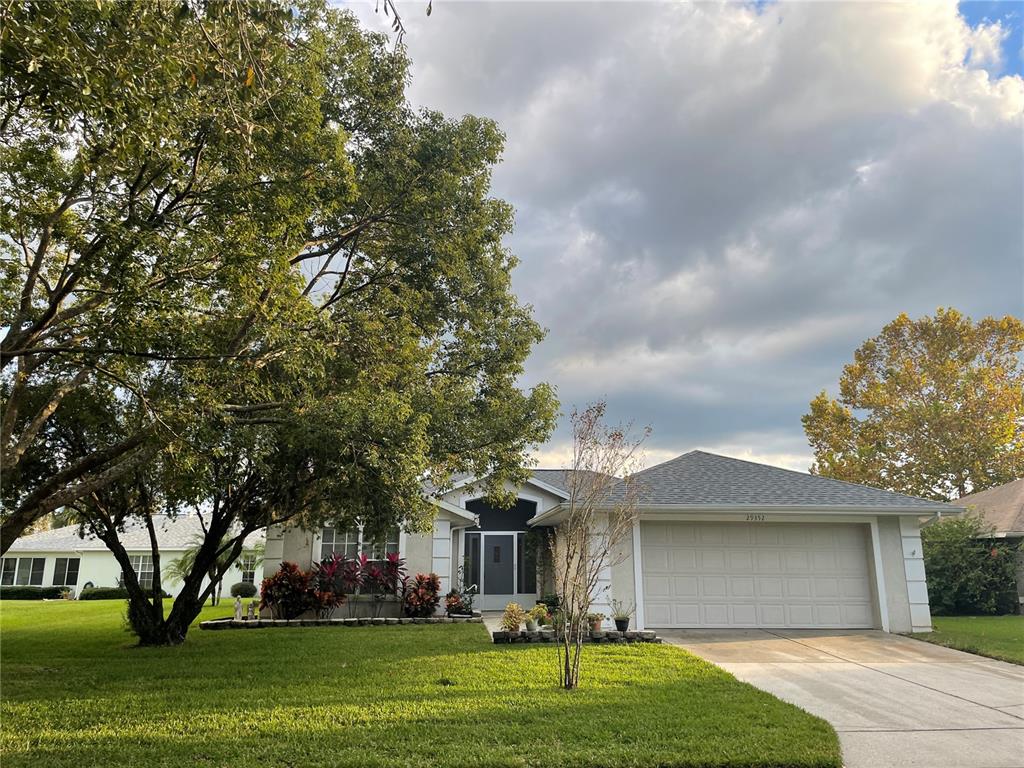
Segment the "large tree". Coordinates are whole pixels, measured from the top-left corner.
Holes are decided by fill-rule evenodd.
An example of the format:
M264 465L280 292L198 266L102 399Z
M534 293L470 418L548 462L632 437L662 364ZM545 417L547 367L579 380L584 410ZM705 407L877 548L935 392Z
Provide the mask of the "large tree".
M935 316L912 320L903 313L855 352L853 362L845 367L839 384L840 398L832 399L823 391L814 399L802 422L815 456L812 473L933 499L950 500L1024 476L1024 325L1017 317L986 318L976 323L955 310L939 308Z
M524 450L547 437L556 407L551 388L518 389L523 362L542 332L511 291L509 274L516 261L501 243L513 224L510 207L489 196L490 170L499 159L504 138L491 121L412 111L404 97L409 62L384 36L365 33L349 14L315 1L288 3L176 2L8 3L2 47L0 142L2 357L4 504L0 551L40 515L67 506L125 562L119 532L159 511L200 510L209 524L208 546L198 548L194 572L166 619L158 597L126 579L144 642L179 642L203 600L202 577L253 529L300 515L310 525L327 515L357 516L370 527L424 522L419 479L464 470L501 480L520 477Z

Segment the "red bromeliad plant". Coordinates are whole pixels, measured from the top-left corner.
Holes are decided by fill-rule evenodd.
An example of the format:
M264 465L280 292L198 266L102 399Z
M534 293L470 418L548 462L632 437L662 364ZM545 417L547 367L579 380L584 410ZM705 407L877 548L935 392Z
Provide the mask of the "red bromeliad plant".
M428 617L433 615L440 600L440 578L435 574L417 574L414 579L406 583L404 592L403 609L406 616L413 617Z

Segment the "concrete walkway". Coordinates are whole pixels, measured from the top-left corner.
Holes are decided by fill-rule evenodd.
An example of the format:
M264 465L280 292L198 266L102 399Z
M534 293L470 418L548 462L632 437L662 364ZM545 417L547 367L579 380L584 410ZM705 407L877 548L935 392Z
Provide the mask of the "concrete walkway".
M716 664L744 680L829 721L839 734L846 768L1024 768L1024 667L997 661L878 631L748 630L658 630L664 641L681 647Z

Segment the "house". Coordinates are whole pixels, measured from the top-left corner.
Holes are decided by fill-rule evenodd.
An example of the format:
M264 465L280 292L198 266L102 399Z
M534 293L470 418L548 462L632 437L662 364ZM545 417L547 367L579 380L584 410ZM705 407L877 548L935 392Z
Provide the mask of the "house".
M603 575L593 609L609 615L612 598L635 606L635 625L641 628L876 628L893 632L929 631L931 624L919 528L921 519L957 510L949 505L700 451L693 451L636 474L641 486L638 518L620 561ZM536 565L535 530L557 526L567 513L567 470L539 469L516 492L517 501L509 510L489 506L475 478L461 478L429 497L437 509L432 531L424 534L394 530L379 543L365 541L359 528L345 531L328 526L315 532L277 526L269 529L264 566L267 576L285 559L306 567L336 551L352 556L369 548L376 558L384 552L402 552L410 572L437 572L445 593L458 577L458 567L464 564L468 581L480 587L476 607L496 611L512 600L530 606L543 592L548 576Z
M1019 603L1024 606L1024 528L1024 479L1018 479L997 487L964 496L957 501L957 505L966 508L968 513L975 513L981 516L992 529L991 537L1001 539L1018 546L1016 554L1017 562L1016 580Z
M84 587L115 587L121 583L121 567L102 541L88 535L80 535L79 525L70 525L21 537L13 544L0 563L0 586L69 586L77 596ZM161 585L164 590L175 597L183 585L167 575L168 565L195 545L202 534L202 524L198 515L182 515L173 517L158 514L154 518L161 564ZM121 538L142 585L147 588L151 587L153 578L153 561L148 531L142 521L133 521L126 529ZM258 553L263 544L264 532L256 532L246 539L246 554L233 567L223 581L225 592L236 581L254 582L259 563Z

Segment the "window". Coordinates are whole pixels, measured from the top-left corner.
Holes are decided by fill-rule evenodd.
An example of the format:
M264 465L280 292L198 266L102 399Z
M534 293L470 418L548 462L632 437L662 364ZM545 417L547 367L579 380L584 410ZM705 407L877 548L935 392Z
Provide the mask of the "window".
M154 573L152 555L131 555L130 558L131 565L137 576L140 586L144 589L152 589L153 585L153 577Z
M7 586L13 585L14 583L16 568L16 558L3 558L2 563L2 572L0 572L0 585Z
M0 581L3 585L26 585L41 586L43 582L43 575L45 564L45 558L3 558L2 581Z
M255 571L258 558L254 555L243 555L239 558L238 567L242 571L241 580L244 583L254 584L255 580Z
M80 562L80 558L56 558L52 584L56 586L74 586L77 584Z
M362 528L356 528L345 530L339 530L332 527L324 527L321 532L320 560L326 559L336 552L347 558L354 558L364 551L371 560L383 560L386 554L397 554L399 550L399 530L397 526L387 531L382 537L374 541L364 538Z
M347 558L355 558L359 553L359 529L339 530L332 527L324 527L321 534L321 560L329 558L336 552Z

